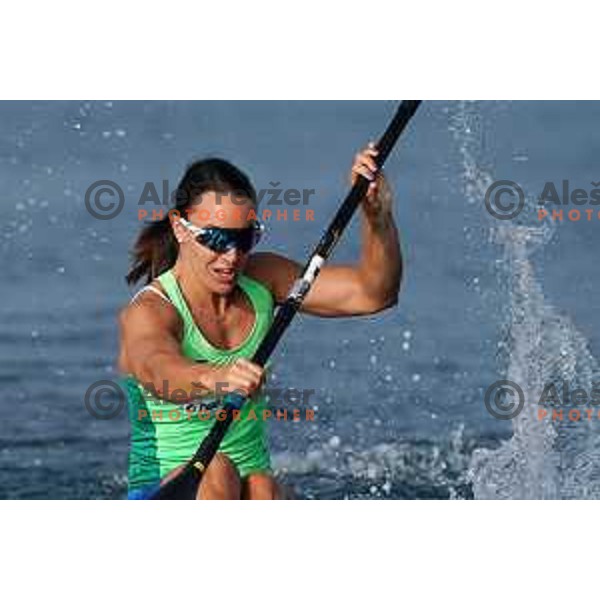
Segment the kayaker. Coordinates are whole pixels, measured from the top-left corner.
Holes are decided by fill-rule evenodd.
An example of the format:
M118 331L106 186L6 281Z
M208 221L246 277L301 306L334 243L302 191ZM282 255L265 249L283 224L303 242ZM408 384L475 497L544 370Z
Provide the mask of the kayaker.
M146 284L120 313L120 343L119 366L126 378L131 426L129 465L129 498L147 498L159 481L189 459L214 422L193 417L194 410L217 410L219 392L240 390L251 398L229 430L218 453L205 472L197 492L197 499L277 499L283 495L272 474L265 422L243 418L250 408L257 410L266 403L261 391L266 371L250 360L270 326L275 305L284 301L291 286L301 272L301 264L276 253L252 251L262 234L263 226L255 220L256 193L248 177L236 167L223 159L212 158L192 163L185 172L176 193L178 211L145 225L134 244L132 265L126 279L130 286L144 279ZM369 192L362 204L362 250L356 266L325 265L300 309L303 313L325 317L342 317L373 314L396 304L402 275L402 261L397 229L393 219L391 191L382 172L377 172L374 144L370 144L356 155L350 174L351 185L360 174L370 179ZM163 419L157 409L166 405L182 411L182 419ZM185 391L178 396L160 397L162 389Z

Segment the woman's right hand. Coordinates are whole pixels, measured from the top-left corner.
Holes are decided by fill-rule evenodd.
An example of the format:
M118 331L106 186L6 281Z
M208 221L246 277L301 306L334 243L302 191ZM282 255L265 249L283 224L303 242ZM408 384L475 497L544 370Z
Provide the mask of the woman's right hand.
M209 378L210 388L218 395L226 394L235 392L240 393L247 397L250 396L259 389L262 384L265 373L264 368L244 358L238 358L232 364L225 366L212 368Z

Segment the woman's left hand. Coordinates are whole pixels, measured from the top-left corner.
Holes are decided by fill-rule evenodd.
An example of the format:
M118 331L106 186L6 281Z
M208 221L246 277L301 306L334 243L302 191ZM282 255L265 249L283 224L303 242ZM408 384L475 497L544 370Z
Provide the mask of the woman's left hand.
M378 153L374 143L370 142L367 147L355 155L354 162L351 170L350 179L351 186L355 184L360 174L370 181L367 194L363 202L363 207L367 216L373 216L378 217L391 211L392 194L388 183L382 171L377 168L374 158Z

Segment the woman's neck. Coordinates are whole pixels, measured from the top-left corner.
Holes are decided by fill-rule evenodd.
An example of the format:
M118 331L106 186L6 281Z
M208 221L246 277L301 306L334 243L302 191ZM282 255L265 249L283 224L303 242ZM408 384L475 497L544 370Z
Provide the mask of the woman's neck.
M224 317L233 300L233 292L226 295L218 294L210 291L206 286L202 284L202 280L192 269L188 268L179 261L177 261L173 268L173 272L190 308L201 306L206 310L210 310L212 316L217 319Z

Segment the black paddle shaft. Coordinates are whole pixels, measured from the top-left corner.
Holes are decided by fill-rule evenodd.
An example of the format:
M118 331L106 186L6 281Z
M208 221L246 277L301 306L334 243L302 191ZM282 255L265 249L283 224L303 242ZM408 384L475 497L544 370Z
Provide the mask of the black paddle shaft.
M359 176L306 264L300 277L294 284L285 302L279 307L268 332L251 360L263 368L294 317L317 276L322 265L332 252L361 201L368 191L369 179ZM217 420L194 455L183 468L180 473L163 484L152 499L193 498L204 472L214 457L234 417L234 410L239 409L245 400L243 396L233 393L227 395L224 402L225 417L221 420ZM382 167L398 139L417 109L421 101L405 100L400 105L394 117L376 146L378 153L374 158L378 168Z
M297 283L300 293L294 294L294 287L285 302L279 309L269 330L256 352L252 362L264 366L298 310L312 283L305 285L299 283L307 280L315 256L321 257L325 261L331 254L360 202L368 191L369 180L360 175L357 181L349 192L304 268L301 276ZM393 119L376 146L378 153L374 158L378 168L382 167L402 132L416 111L421 101L403 101L397 111ZM312 279L314 280L318 274L318 268Z

